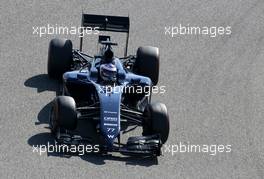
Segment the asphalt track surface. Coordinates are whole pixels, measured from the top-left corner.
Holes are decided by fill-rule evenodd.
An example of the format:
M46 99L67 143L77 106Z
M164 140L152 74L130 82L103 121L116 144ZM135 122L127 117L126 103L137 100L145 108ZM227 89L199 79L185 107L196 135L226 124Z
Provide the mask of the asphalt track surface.
M264 178L264 47L264 0L259 0L208 0L200 1L196 0L152 1L123 1L119 0L105 1L101 0L91 1L50 1L46 3L42 1L3 1L0 6L1 20L0 36L1 40L0 91L0 176L4 178ZM49 102L56 96L57 83L48 79L46 73L48 43L56 35L48 35L41 37L33 34L32 27L50 24L56 24L69 26L80 25L81 11L89 13L120 15L129 15L131 19L131 33L129 45L129 54L135 53L138 46L146 45L159 46L161 55L160 80L159 85L166 85L166 94L155 95L153 100L165 103L170 111L171 129L168 145L183 143L200 144L232 144L232 151L228 153L218 153L214 156L204 153L166 153L157 160L143 159L126 157L116 154L112 156L80 156L64 157L60 155L46 153L41 156L31 150L33 145L45 144L52 139L47 128ZM232 26L232 35L213 38L206 36L189 35L172 38L164 34L164 27L176 25L180 23L201 26ZM78 48L78 36L71 36L59 35L73 40L74 46ZM86 40L85 44L89 45L90 41Z

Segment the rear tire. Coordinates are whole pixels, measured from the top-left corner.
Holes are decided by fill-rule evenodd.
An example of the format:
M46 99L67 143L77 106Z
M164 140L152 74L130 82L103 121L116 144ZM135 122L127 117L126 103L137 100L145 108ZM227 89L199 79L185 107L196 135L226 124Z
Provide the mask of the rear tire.
M147 105L146 109L145 107L144 115L146 118L143 125L143 135L150 135L159 134L161 139L162 144L163 144L167 141L169 134L170 125L169 124L169 118L166 106L164 105L166 104L158 103L154 103Z
M71 40L64 39L60 39L56 38L51 40L49 45L48 60L48 66L47 64L49 78L62 79L62 76L65 72L70 70L73 61L72 52L72 44Z
M59 96L54 99L51 113L50 120L50 126L52 133L56 133L59 128L61 127L68 130L72 130L76 129L77 125L77 119L76 106L75 102L73 98L68 96Z
M153 85L155 85L158 83L159 73L159 49L156 47L147 46L143 47L139 47L137 51L137 56L134 67L133 66L133 71L137 74L148 77L152 80Z

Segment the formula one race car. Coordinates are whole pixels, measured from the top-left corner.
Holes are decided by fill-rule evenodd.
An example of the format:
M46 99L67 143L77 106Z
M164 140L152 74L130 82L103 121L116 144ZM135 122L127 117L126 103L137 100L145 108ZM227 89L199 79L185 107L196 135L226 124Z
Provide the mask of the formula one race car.
M158 83L159 71L159 49L155 47L139 47L136 55L127 56L128 41L129 35L129 17L82 14L82 27L95 28L100 31L124 32L127 34L125 52L124 57L119 58L114 55L113 48L117 43L112 42L110 36L106 35L99 35L98 42L99 49L98 55L90 56L82 52L82 48L83 38L81 37L79 50L72 49L72 41L64 39L52 39L49 45L48 60L48 76L54 79L62 80L61 96L57 96L53 101L50 117L50 127L52 132L55 136L56 141L63 144L98 144L100 152L104 153L111 152L119 152L125 155L161 156L161 147L167 140L169 133L169 119L167 109L165 105L161 103L151 103L151 99L152 87ZM128 137L127 142L121 142L121 134L129 132L139 126L142 126L142 136ZM84 136L78 133L76 129L77 125L82 119L89 122L89 136Z

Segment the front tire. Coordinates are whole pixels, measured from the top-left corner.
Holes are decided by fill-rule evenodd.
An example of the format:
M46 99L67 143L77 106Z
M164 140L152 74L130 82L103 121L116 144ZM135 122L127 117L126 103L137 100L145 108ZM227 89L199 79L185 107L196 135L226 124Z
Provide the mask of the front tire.
M72 44L71 40L54 38L56 39L54 39L51 40L49 45L48 60L48 64L47 66L48 70L48 74L50 78L61 79L64 72L69 71L71 67L73 61L72 52Z
M165 105L166 104L158 103L153 103L147 105L144 112L144 116L146 117L143 124L143 135L150 135L159 134L162 144L163 144L167 141L169 134L170 127L169 122L169 117L167 109Z
M72 130L76 129L77 125L77 119L76 106L75 102L73 98L68 96L59 96L54 99L51 112L50 120L50 124L51 132L55 134L60 127L61 129L61 127L68 130Z

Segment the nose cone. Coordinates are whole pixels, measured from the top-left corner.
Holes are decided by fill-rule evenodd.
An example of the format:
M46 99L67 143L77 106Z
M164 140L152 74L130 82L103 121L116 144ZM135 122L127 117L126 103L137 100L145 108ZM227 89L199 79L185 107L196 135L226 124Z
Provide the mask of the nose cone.
M101 93L97 93L99 94L100 104L100 126L101 132L105 138L108 146L112 146L114 142L114 141L119 134L120 130L120 107L121 97L122 93L118 86L113 88L118 88L116 89L112 89L113 93L105 90L101 90Z

